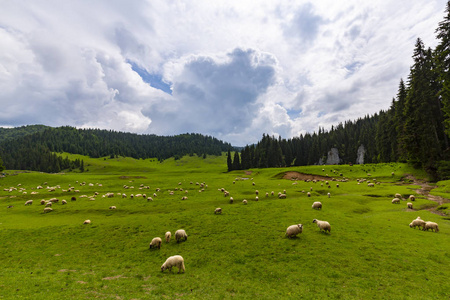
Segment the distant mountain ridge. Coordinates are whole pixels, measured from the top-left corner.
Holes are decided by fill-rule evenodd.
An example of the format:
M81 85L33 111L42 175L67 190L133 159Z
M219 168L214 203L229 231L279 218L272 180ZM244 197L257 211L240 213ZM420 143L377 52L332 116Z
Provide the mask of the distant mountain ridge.
M0 156L3 160L6 169L23 169L48 172L58 172L70 165L70 161L65 163L58 160L53 152L65 152L93 157L115 156L124 156L136 158L156 158L162 160L172 157L176 158L186 155L196 155L200 156L213 155L220 155L224 152L233 149L231 145L213 137L190 133L172 136L140 135L132 133L118 132L110 130L90 129L78 129L68 126L54 128L41 125L34 125L15 128L2 128L0 135ZM75 168L81 167L81 161L77 164L71 164Z

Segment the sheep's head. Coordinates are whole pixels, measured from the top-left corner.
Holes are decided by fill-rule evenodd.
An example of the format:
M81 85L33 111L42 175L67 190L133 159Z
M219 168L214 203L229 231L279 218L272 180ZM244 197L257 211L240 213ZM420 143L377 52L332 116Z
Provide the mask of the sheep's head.
M317 221L317 219L315 219L314 218L313 223L316 223Z
M162 272L166 269L164 263L161 267L161 270Z
M413 227L412 223L409 224L410 228L412 228Z

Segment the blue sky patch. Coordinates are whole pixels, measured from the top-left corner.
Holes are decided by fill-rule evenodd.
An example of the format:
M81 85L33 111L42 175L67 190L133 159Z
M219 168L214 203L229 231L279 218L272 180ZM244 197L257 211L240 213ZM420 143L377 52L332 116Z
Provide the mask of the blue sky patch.
M159 74L153 74L149 73L144 69L141 68L134 63L130 61L126 61L131 65L133 71L134 71L139 74L139 75L143 80L145 82L149 84L153 87L171 95L172 95L171 85L167 83L162 80L162 76Z

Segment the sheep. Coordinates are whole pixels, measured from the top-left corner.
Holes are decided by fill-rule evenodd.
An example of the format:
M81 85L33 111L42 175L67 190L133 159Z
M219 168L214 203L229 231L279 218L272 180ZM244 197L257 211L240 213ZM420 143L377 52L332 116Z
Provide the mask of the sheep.
M49 207L45 207L44 209L44 213L47 213L53 211L53 209Z
M255 198L255 201L259 201L259 197L257 195Z
M147 200L148 202L153 201L153 198L152 197L148 197ZM182 198L182 200L183 200L183 199Z
M184 274L185 270L184 260L183 257L179 255L175 255L168 258L167 259L161 267L161 271L163 272L164 270L169 269L170 273L172 271L172 267L178 267L179 271L177 272L180 273L182 269Z
M27 206L28 205L32 205L33 201L34 200L30 200L26 201L24 205Z
M222 209L220 208L216 208L214 212L214 214L221 214L222 213Z
M271 196L274 196L274 191L271 191Z
M41 205L45 205L46 202L43 198L40 202Z
M234 200L233 197L230 197L229 202L231 204L233 204Z
M269 193L267 191L265 194L266 197L269 197Z
M415 196L414 195L410 195L409 198L410 201L415 201Z
M398 193L396 193L395 196L395 198L402 199L402 195Z
M162 242L161 238L160 237L157 237L153 238L149 246L149 249L156 248L156 246L159 250L160 249Z
M413 209L413 204L409 202L407 204L407 208L412 209Z
M400 199L399 198L395 198L392 200L392 204L399 204L400 203Z
M51 207L52 206L52 202L46 202L45 207Z
M278 197L280 199L286 199L286 194L279 194Z
M111 210L115 210L116 208L116 206L110 206L109 209Z
M315 202L312 204L312 208L315 209L322 209L322 203L320 202Z
M71 197L71 201L76 201L76 197Z
M296 225L292 225L287 228L286 233L285 235L289 238L297 236L299 233L303 233L302 232L303 225L302 224L298 224Z
M424 224L423 228L424 232L425 230L428 231L430 229L435 232L438 232L439 231L438 224L434 222L428 221Z
M309 192L307 192L307 197L311 197L311 193Z
M62 200L61 203L63 205L67 204L67 201L66 200Z
M59 201L59 199L55 198L52 198L48 201L54 203L60 202Z
M166 243L169 243L171 238L171 232L169 231L165 233L165 239Z
M420 227L418 228L422 227L422 229L423 229L425 225L425 221L424 221L420 219L416 219L414 220L409 224L410 228L413 228Z
M332 197L331 196L331 194L329 193L327 193L328 198Z
M91 220L88 219L84 221L83 224L91 224Z
M178 244L184 237L185 242L186 241L188 236L187 235L184 229L180 229L175 232L175 237Z
M248 201L245 199L241 202L245 205L246 205Z
M374 183L368 183L368 187L374 187ZM360 184L359 182L358 184Z
M328 231L330 234L331 228L330 224L326 221L322 221L315 219L314 218L313 223L316 223L320 230L324 230L324 232Z
M259 191L257 190L255 190L255 194L258 195L259 195Z
M336 187L339 188L339 184L336 184Z

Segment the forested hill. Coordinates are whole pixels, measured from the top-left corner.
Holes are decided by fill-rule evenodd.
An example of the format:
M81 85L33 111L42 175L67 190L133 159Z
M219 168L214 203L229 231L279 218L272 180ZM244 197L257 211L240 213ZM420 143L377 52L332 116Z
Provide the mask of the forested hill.
M75 163L60 161L53 152L65 152L86 155L91 157L118 156L124 156L136 158L155 158L162 160L172 157L176 158L185 155L219 155L233 147L229 144L212 137L199 134L184 134L173 136L139 135L137 134L95 129L78 129L71 127L63 127L53 128L49 127L43 131L4 141L0 143L0 154L6 169L24 169L48 172L58 172L63 169L82 167L81 162Z
M51 127L49 127L44 125L28 125L24 126L11 128L4 128L0 127L0 143L7 140L10 140L22 137L31 134L43 131Z

